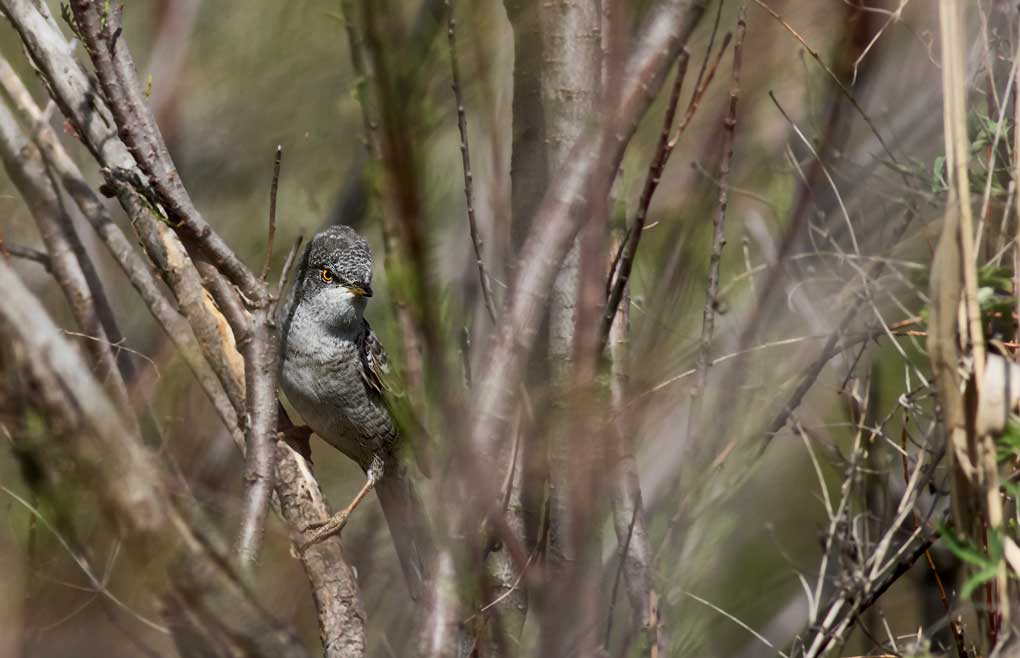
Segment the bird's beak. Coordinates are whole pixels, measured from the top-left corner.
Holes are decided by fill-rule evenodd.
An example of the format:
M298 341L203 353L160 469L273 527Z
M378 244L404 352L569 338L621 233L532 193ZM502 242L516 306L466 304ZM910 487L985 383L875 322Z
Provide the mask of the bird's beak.
M373 293L369 285L367 284L363 284L359 285L355 285L349 286L346 288L353 294L357 296L372 297Z

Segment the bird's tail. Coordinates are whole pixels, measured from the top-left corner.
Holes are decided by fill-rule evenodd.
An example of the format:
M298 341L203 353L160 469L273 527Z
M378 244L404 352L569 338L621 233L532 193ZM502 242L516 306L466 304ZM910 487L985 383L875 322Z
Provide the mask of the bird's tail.
M412 599L416 601L421 600L431 576L434 547L429 520L414 482L404 468L388 469L379 480L375 488L394 543L397 555Z

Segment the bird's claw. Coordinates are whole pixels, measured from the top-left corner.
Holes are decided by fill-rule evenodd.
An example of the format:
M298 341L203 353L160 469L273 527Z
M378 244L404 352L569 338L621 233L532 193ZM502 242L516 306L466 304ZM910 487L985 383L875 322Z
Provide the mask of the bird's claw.
M310 524L303 530L306 532L313 531L310 537L297 545L298 554L302 554L310 547L321 542L338 533L345 527L350 515L349 510L344 509L335 514L329 519L325 521Z

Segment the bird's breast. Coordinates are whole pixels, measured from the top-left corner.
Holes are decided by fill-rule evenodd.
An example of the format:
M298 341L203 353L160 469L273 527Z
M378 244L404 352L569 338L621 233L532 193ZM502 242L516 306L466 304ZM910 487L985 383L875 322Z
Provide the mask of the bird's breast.
M287 398L306 424L322 438L361 463L363 456L368 455L367 465L372 453L387 451L395 437L395 431L388 413L380 401L369 395L361 376L362 363L357 342L344 340L304 340L296 345L290 339L283 355L280 381Z

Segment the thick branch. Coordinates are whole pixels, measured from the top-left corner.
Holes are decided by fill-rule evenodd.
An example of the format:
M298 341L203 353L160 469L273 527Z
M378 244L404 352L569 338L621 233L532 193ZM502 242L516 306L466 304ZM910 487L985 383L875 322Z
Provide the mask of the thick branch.
M101 165L109 171L132 171L135 167L134 160L118 137L112 116L73 57L65 39L48 14L42 14L30 0L0 0L0 6L17 30L35 66L41 73L53 97ZM356 593L357 587L349 570L328 572L311 564L312 550L305 552L305 566L313 585L325 643L330 656L355 656L361 653L338 653L332 647L364 646L364 624L338 625L328 621L345 618L340 598L329 593L337 588ZM304 514L313 515L320 521L329 518L328 510L303 492L318 490L318 485L310 469L287 462L278 466L297 474L276 487L281 500L289 496L300 503ZM109 180L136 227L165 228L164 224L153 222L149 209L142 197L111 176ZM221 343L219 358L234 384L223 382L226 389L243 390L243 377L239 365L241 360L228 358L233 350L224 350ZM190 268L194 267L174 234L169 231L160 237L146 230L146 249L164 245L173 246ZM224 342L231 333L218 309L207 297L204 302L205 315L212 317L221 329L219 334ZM321 545L334 564L346 564L337 542L330 540ZM292 515L287 517L293 531L299 532L305 527ZM196 314L187 319L197 321L200 306L195 305ZM243 409L243 397L232 400L239 403Z
M6 104L0 103L0 154L9 175L29 207L48 251L54 276L68 301L73 316L81 331L95 339L87 341L87 349L95 362L101 381L107 382L120 412L133 430L137 430L137 420L112 348L123 340L118 330L100 281L63 205L59 189L55 186L39 151L24 134Z
M607 190L625 149L638 124L663 82L670 62L675 60L704 9L704 3L697 0L675 0L650 14L635 52L628 62L619 95L608 112L605 124L579 140L565 166L544 198L533 223L534 229L523 248L519 261L528 265L517 268L506 305L506 321L494 342L477 397L472 434L483 452L494 465L507 463L508 442L503 441L505 424L511 416L511 404L520 381L524 359L533 346L542 312L549 297L549 290L560 263L584 220L590 190ZM501 468L494 466L492 472L501 472Z
M47 163L85 218L89 222L140 296L161 328L180 352L231 434L240 437L237 414L226 395L223 385L206 360L189 324L166 299L150 269L136 251L131 242L111 217L105 206L68 154L20 79L5 59L0 58L0 84L27 125L34 126L33 138Z

